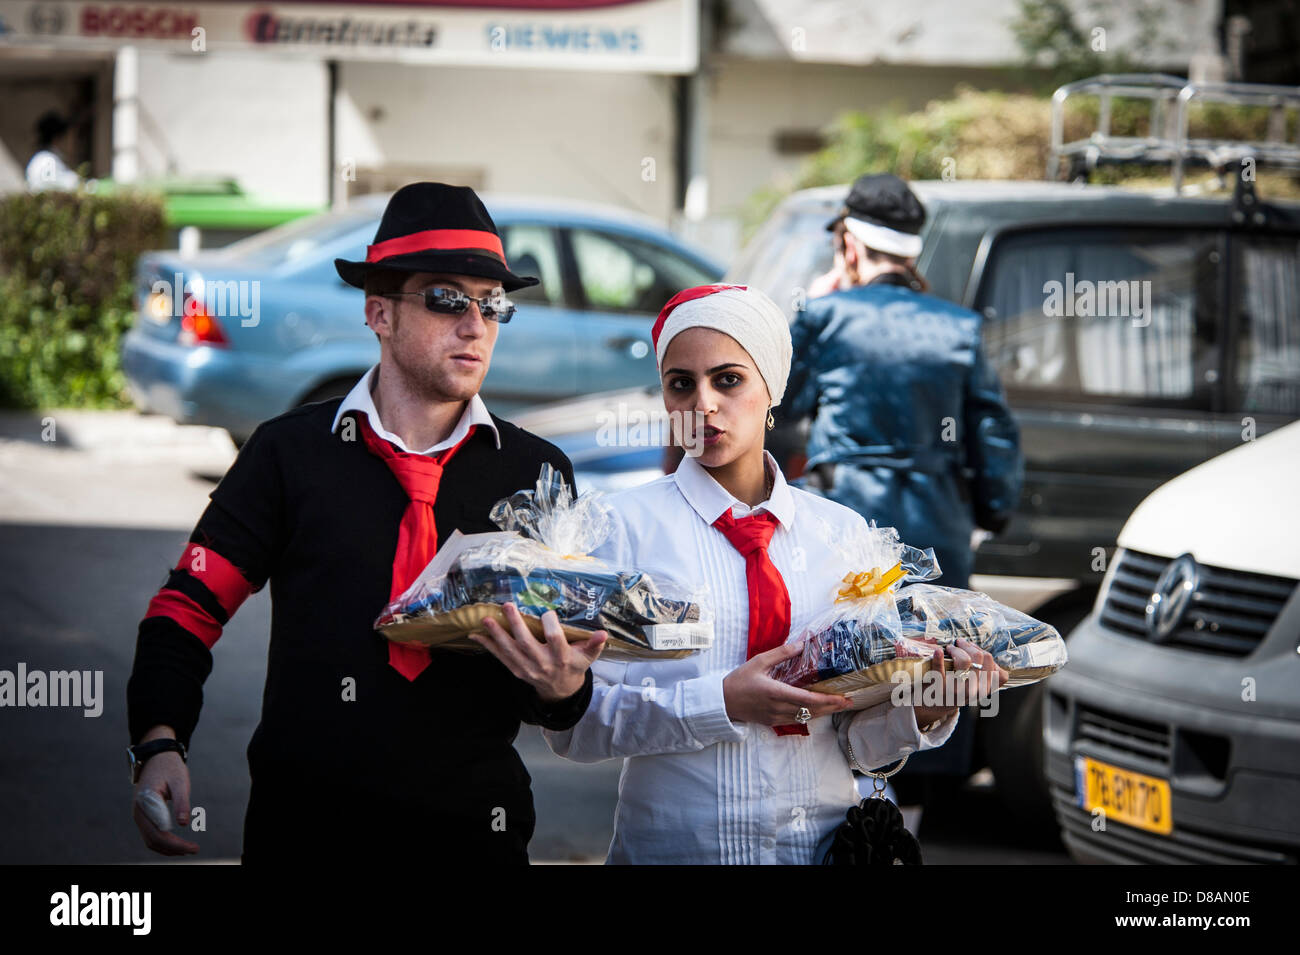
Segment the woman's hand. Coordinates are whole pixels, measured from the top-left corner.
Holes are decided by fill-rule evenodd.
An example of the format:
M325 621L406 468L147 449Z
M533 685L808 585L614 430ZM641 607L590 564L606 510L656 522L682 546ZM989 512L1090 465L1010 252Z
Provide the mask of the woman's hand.
M607 631L595 631L591 638L581 643L571 644L565 636L555 611L547 611L541 618L545 643L539 641L528 628L514 603L506 603L503 612L510 627L509 632L489 616L483 622L487 634L473 633L468 638L489 651L518 678L532 685L543 702L554 703L572 696L583 687L586 672L601 653L607 638Z
M782 725L794 723L799 709L806 707L814 718L850 708L853 702L846 696L816 693L794 687L774 679L768 675L770 669L781 661L799 655L803 646L798 643L789 643L755 656L726 676L723 681L724 700L728 717L732 722L750 722L768 725Z
M914 706L914 714L918 728L946 718L958 710L959 704L965 705L986 699L1009 679L1009 673L998 665L991 654L964 638L959 638L945 649L952 661L956 679L948 679L948 674L943 672L944 706ZM924 642L936 644L932 657L932 672L941 672L945 648L937 645L935 638L925 637ZM959 700L957 684L961 680L967 681L961 689Z

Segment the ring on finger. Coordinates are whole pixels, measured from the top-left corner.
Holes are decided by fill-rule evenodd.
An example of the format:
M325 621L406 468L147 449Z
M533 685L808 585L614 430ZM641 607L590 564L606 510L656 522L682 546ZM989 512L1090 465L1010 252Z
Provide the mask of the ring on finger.
M810 711L807 707L801 707L798 711L795 717L796 722L802 725L806 724L812 720L812 715Z

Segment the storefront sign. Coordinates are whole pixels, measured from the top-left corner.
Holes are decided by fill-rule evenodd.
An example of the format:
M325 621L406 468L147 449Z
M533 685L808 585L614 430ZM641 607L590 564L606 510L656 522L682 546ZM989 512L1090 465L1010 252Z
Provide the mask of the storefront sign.
M348 59L389 60L447 65L685 73L697 68L697 0L499 0L448 2L433 0L356 0L344 3L303 3L287 0L266 4L209 0L196 4L59 2L55 0L0 0L0 45L53 47L60 49L101 49L129 44L197 55L226 50L257 50L281 54Z

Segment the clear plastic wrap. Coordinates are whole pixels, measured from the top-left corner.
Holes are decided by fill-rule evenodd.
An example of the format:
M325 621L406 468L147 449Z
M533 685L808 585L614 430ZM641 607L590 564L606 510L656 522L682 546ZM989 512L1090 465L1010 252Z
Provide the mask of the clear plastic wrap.
M772 668L774 679L819 692L846 694L863 708L887 699L902 673L917 679L929 670L936 645L947 645L962 637L989 652L1011 677L1004 687L1025 685L1042 679L1064 666L1067 656L1064 641L1055 629L980 592L929 584L942 573L932 549L921 551L902 543L893 527L879 528L872 522L866 530L860 528L845 536L826 528L828 544L842 555L849 570L841 582L830 607L810 622L799 635L804 647L799 655Z
M465 636L482 628L482 620L489 615L504 624L501 605L513 601L534 633L541 635L540 616L554 609L569 640L586 640L593 630L607 630L606 657L678 657L712 645L713 628L706 590L663 578L654 579L639 570L616 568L590 554L613 533L613 516L598 495L590 493L575 499L563 477L548 464L543 467L534 491L521 491L496 504L489 515L503 533L452 536L417 580L381 613L374 627L394 642L477 649Z

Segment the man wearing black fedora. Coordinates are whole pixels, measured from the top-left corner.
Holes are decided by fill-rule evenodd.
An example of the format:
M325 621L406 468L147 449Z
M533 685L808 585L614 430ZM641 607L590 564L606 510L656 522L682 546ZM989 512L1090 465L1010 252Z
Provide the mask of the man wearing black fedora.
M127 697L137 824L148 847L168 856L195 853L199 846L169 830L190 819L191 795L186 761L220 630L247 596L271 582L272 620L262 715L247 752L252 784L244 828L245 863L373 860L525 862L535 820L528 774L512 743L522 721L561 731L576 724L591 699L590 664L603 649L604 633L570 647L552 613L543 619L549 639L518 641L520 679L489 654L440 653L388 643L371 626L387 602L402 593L450 534L497 530L487 516L494 502L534 483L547 462L573 483L571 464L559 449L491 414L478 394L499 329L514 313L507 293L539 281L510 272L495 224L471 188L418 182L393 194L364 261L335 260L340 277L365 291L365 322L380 341L380 359L346 396L296 409L259 425L215 490L187 545L141 622Z

